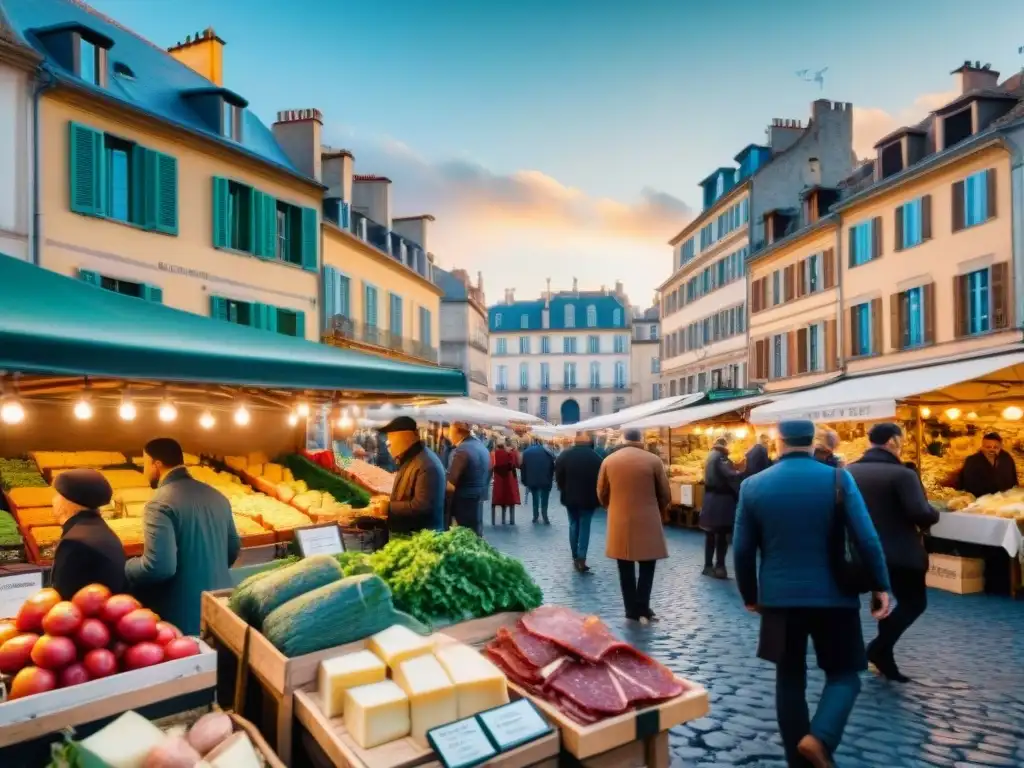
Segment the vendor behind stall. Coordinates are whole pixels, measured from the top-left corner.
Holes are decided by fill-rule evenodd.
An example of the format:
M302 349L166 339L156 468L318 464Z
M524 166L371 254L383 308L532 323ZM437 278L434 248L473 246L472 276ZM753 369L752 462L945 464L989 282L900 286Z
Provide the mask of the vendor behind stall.
M445 471L438 456L422 443L415 420L407 416L399 416L378 430L383 435L379 443L386 443L390 454L397 459L398 465L388 511L388 528L391 533L408 534L426 530L442 531L444 527L444 511L446 484Z
M123 546L97 510L111 502L112 490L106 478L95 469L72 469L60 473L54 480L55 497L53 502L54 512L62 527L62 535L55 552L51 575L51 584L65 600L70 600L77 591L90 584L102 584L115 593L123 592L125 584L124 570L125 558Z
M1011 455L1002 448L1002 438L997 432L991 432L984 435L980 451L967 458L956 480L954 487L972 494L976 497L1006 491L1018 485L1016 465Z

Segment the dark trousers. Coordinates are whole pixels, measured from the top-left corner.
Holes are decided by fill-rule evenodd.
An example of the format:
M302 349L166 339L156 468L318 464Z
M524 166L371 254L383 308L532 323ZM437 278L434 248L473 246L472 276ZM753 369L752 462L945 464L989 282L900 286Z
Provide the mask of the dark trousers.
M719 529L712 531L705 531L705 567L710 569L713 565L720 568L724 568L726 564L726 556L728 548L730 529Z
M463 527L468 528L478 535L482 535L482 499L478 497L456 497L451 498L449 502L450 516L452 521Z
M550 487L532 487L527 489L532 496L533 506L533 521L538 521L541 516L546 523L548 520L548 513L549 499L551 491Z
M617 560L620 584L626 614L627 618L637 619L653 615L650 607L650 603L656 560L638 562L626 560Z
M890 567L889 572L892 592L897 604L889 616L878 623L878 637L870 643L871 656L882 662L892 662L894 658L894 647L902 635L924 612L927 606L927 590L925 580L925 570Z

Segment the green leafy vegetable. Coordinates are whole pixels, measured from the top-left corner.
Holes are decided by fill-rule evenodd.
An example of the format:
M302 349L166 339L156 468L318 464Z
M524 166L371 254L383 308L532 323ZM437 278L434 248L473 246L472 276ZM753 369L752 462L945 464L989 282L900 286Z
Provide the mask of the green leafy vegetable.
M48 484L39 471L35 462L23 459L0 459L0 487L5 491L21 487L46 487Z
M423 531L411 537L394 539L375 554L343 553L337 557L346 576L371 572L381 577L391 588L395 607L428 624L446 620L457 621L482 617L505 611L529 611L543 604L543 594L520 562L499 552L468 529L457 527L446 532Z
M297 454L289 454L281 460L291 471L295 479L305 481L310 490L315 490L329 492L338 502L347 503L356 508L364 508L369 504L370 494L363 489L334 473Z

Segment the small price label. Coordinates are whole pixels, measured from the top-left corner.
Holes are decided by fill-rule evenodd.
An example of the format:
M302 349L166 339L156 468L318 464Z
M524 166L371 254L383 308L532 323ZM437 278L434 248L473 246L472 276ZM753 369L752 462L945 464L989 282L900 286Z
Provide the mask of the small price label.
M548 733L552 729L528 699L521 699L509 704L482 713L478 716L484 727L500 750L504 752L536 739Z
M498 754L498 751L491 742L477 718L472 717L430 730L427 735L428 740L446 768L470 768L486 761Z
M331 555L336 555L345 551L340 528L336 523L326 523L321 525L309 526L295 529L295 541L303 558L322 554Z

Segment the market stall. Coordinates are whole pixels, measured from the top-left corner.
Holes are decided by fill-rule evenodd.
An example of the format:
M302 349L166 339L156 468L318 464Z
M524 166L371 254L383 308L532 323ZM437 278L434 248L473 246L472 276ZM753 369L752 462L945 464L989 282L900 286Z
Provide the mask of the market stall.
M606 414L583 420L575 423L558 425L544 428L543 433L565 434L570 436L576 432L586 432L617 429L628 422L683 407L700 399L703 395L697 394L674 396L627 407L610 414ZM541 432L537 436L544 436Z
M490 404L466 397L460 397L420 406L404 407L391 405L369 410L366 415L369 420L382 423L401 415L409 416L421 422L445 423L460 422L484 426L504 426L512 424L531 425L544 425L544 420L529 414Z
M755 407L749 416L752 424L769 425L788 418L803 418L834 425L844 441L840 451L849 462L857 459L867 447L866 432L869 423L887 419L902 423L908 436L906 456L919 472L930 501L943 512L940 522L930 530L930 547L958 556L985 558L989 585L1009 583L1013 595L1020 585L1020 563L1023 556L1021 529L1024 525L1024 493L1015 489L976 498L970 493L949 486L967 459L979 450L984 434L995 432L1003 438L1003 448L1017 463L1018 481L1024 480L1024 429L1021 424L1024 400L1024 352L1015 351L895 371L846 378L821 387L787 394L772 402ZM994 556L995 549L1010 557Z

